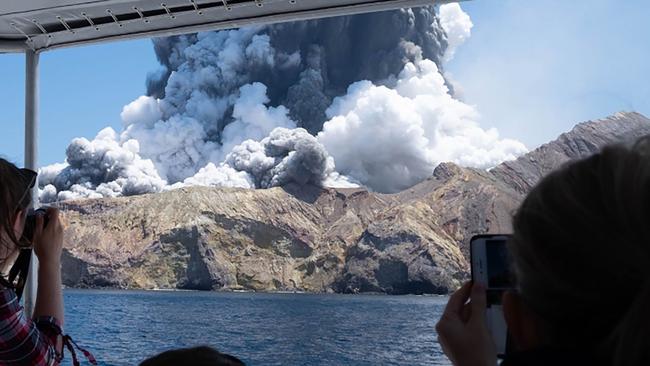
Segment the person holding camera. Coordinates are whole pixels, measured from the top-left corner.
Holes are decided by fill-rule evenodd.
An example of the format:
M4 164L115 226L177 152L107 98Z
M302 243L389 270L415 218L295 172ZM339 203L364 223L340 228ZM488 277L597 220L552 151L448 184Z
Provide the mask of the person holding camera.
M548 175L528 194L513 218L513 235L508 244L516 288L504 293L502 300L504 315L513 349L507 351L502 365L614 365L619 366L650 365L650 137L644 137L631 148L623 146L609 146L597 154L583 160L572 162ZM442 348L454 365L462 366L497 365L497 354L485 320L486 297L485 284L468 283L451 296L444 312L436 327Z
M20 169L4 159L0 159L0 268L2 272L0 279L0 365L57 365L61 362L63 343L62 329L64 318L61 279L61 257L63 238L63 229L58 210L52 207L36 215L32 238L24 238L23 234L32 197L31 192L36 180L36 173L25 169ZM21 250L30 244L40 263L38 271L38 288L32 319L26 316L15 291L15 285L8 280L9 273Z

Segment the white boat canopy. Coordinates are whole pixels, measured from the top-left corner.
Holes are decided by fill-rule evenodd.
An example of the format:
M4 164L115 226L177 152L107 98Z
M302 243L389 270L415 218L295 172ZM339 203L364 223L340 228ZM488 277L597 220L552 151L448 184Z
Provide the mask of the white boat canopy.
M21 0L3 1L0 7L0 52L14 52L37 51L113 40L175 35L199 31L233 28L249 25L311 19L444 3L453 0L211 0Z

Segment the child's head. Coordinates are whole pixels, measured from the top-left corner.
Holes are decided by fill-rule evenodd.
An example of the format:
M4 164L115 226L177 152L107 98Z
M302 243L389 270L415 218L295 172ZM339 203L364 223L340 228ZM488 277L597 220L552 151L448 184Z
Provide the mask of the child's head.
M142 362L139 366L171 366L182 365L207 366L244 366L244 363L235 357L221 353L210 347L202 346L201 347L189 348L166 351Z

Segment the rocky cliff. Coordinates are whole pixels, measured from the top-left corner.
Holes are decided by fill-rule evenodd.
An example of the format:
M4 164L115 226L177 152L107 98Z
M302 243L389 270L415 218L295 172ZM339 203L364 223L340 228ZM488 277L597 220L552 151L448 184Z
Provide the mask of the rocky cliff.
M468 277L468 239L478 233L510 231L510 216L527 190L548 172L569 160L588 156L607 143L624 140L650 133L650 120L637 113L620 113L605 119L578 124L572 131L516 160L504 163L489 171L462 168L450 163L440 164L428 180L397 194L376 194L363 189L331 189L291 186L262 190L195 187L142 196L68 202L61 204L69 224L66 230L63 269L64 285L78 287L156 288L222 290L418 293L446 293Z
M638 137L650 134L650 119L638 113L630 112L620 112L604 119L593 121L584 122L577 125L570 131L559 136L556 140L543 145L531 152L515 160L503 163L491 170L492 174L505 183L522 193L526 192L541 178L554 169L569 161L586 157L592 155L605 145L615 143L633 143Z

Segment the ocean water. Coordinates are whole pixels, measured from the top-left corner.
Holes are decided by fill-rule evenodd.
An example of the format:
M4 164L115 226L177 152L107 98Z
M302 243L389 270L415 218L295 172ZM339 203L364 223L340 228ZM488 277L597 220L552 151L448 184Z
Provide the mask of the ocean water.
M238 357L250 365L449 365L438 344L434 327L448 299L444 297L413 296L285 294L134 291L71 290L64 291L66 311L66 331L81 345L92 351L101 365L136 365L145 358L169 349L199 345L208 345ZM72 364L67 353L65 365Z

